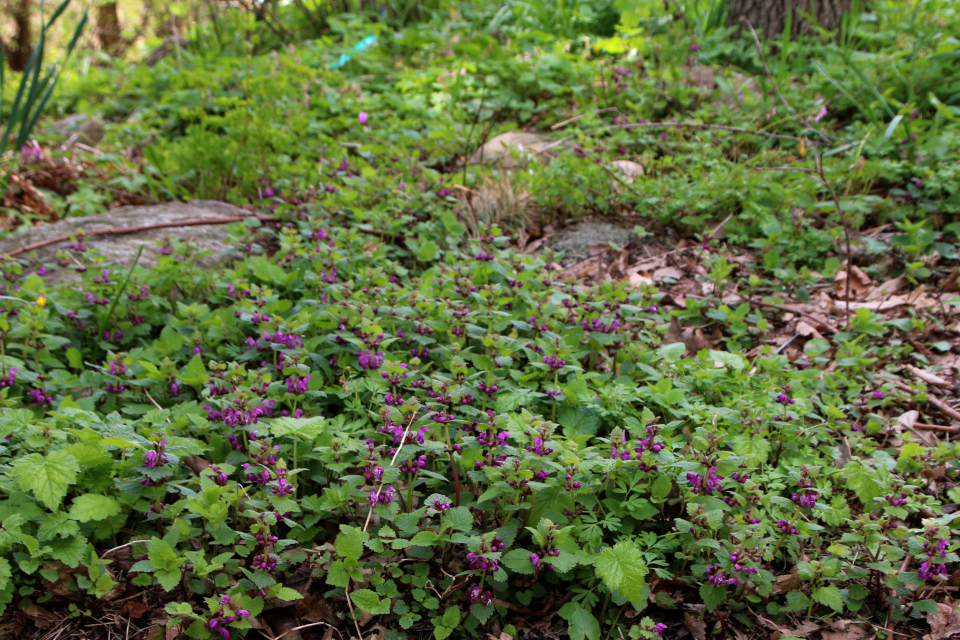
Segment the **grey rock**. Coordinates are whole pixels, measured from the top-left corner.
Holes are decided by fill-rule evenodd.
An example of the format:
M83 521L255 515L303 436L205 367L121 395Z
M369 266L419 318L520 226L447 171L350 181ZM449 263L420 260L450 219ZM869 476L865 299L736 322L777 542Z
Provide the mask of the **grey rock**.
M50 132L66 139L67 145L77 142L90 146L94 146L102 140L105 134L105 125L101 119L82 113L68 116L54 123L50 128Z
M564 230L549 239L547 243L550 248L563 254L560 264L567 266L590 257L590 247L597 245L607 245L612 243L622 247L637 239L633 231L607 222L585 221Z
M5 253L38 242L78 232L130 227L202 219L218 219L234 217L250 217L250 213L226 203L194 200L186 203L173 202L156 205L123 207L102 214L78 218L72 218L28 230L0 241L0 252ZM130 268L140 247L144 247L139 264L149 268L157 263L160 252L159 242L167 238L190 244L196 253L205 252L210 254L197 257L195 264L205 269L215 268L242 256L227 240L227 230L224 224L163 228L116 235L90 235L83 241L88 251L97 250L113 268ZM30 258L34 253L39 261L47 264L52 275L47 279L52 282L73 280L78 277L73 269L54 272L52 268L56 253L67 249L67 241L41 247L32 252L18 255L19 259Z
M562 150L565 145L548 137L539 134L520 132L508 132L492 138L474 152L468 159L468 164L495 163L504 168L511 169L524 168L532 158L547 163L552 155Z

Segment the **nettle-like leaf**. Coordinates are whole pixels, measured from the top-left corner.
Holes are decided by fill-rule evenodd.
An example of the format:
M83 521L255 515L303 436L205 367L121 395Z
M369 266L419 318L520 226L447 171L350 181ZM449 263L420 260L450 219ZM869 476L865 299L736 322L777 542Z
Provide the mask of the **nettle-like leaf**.
M363 553L364 544L369 538L369 533L363 531L358 527L351 527L347 525L340 525L341 532L337 537L334 546L337 553L341 558L357 561Z
M645 604L643 600L643 592L645 584L645 577L648 571L639 548L634 543L627 541L622 541L601 551L597 556L594 563L597 576L601 578L608 587L617 591L639 609Z
M817 602L825 605L833 609L838 613L842 612L844 607L842 594L837 586L833 585L826 585L815 590L812 595L813 599Z
M568 634L571 640L600 640L601 635L600 624L596 617L589 611L581 606L579 603L570 602L561 607L558 613L561 617L568 622Z
M373 591L369 589L362 589L350 593L351 601L364 612L374 615L384 615L390 612L390 599L382 599Z
M96 494L84 494L74 499L69 512L70 518L79 522L99 521L119 515L121 511L121 506L119 502L112 498Z
M11 472L21 486L30 491L51 510L58 508L70 486L74 484L80 469L76 458L69 451L58 450L50 453L46 456L36 453L30 454L18 460L13 466Z
M287 435L293 435L302 440L314 440L323 432L326 421L323 417L300 418L282 417L274 420L270 425L270 430L273 435L279 437Z

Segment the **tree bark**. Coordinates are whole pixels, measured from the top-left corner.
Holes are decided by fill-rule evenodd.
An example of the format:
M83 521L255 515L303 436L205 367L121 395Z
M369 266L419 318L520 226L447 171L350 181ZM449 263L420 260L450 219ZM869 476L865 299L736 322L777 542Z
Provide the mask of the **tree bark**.
M842 16L853 8L854 0L730 0L728 10L728 26L741 26L741 16L749 20L756 30L771 38L777 37L783 33L789 11L791 20L791 37L814 32L813 25L801 16L801 11L810 14L815 20L815 24L825 29L832 31L839 29Z
M121 32L121 26L118 14L117 2L106 2L98 6L97 21L97 35L102 51L113 57L119 56L125 47Z
M7 5L5 13L9 12L16 30L10 43L0 41L0 46L3 46L6 59L10 69L16 72L22 72L26 66L33 48L30 18L32 0L15 0Z

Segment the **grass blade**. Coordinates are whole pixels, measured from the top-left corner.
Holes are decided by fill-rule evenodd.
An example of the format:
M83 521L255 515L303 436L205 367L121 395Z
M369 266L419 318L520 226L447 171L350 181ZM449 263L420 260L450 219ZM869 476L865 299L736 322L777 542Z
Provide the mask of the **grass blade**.
M118 289L104 319L99 326L99 335L102 336L103 332L112 316L117 304L132 276L133 271L137 265L142 254L145 245L141 245L137 253L134 261L128 271L124 280Z

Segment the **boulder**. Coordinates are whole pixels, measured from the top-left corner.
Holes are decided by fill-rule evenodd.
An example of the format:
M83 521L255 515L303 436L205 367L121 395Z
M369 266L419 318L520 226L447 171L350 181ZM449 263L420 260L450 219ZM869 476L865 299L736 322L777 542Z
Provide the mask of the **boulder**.
M644 175L644 170L641 164L627 160L616 160L611 163L611 167L613 171L621 175L624 181L628 184L632 183L635 179Z
M105 126L102 120L91 115L79 113L68 116L51 125L50 132L65 139L65 147L77 142L90 146L94 146L102 140L105 134Z
M504 168L511 169L523 168L534 158L542 162L547 163L553 154L560 151L565 145L548 137L539 134L520 132L508 132L492 138L474 152L468 159L468 164L495 163Z
M5 253L42 241L80 232L170 223L181 221L204 219L245 218L253 214L226 203L194 200L186 203L176 202L145 206L127 206L97 215L68 219L28 230L8 237L0 242L0 253ZM177 226L113 235L89 235L83 240L88 252L95 250L114 268L130 268L140 247L144 247L139 264L148 268L157 264L160 252L159 242L167 238L191 245L196 253L209 253L196 259L196 264L206 269L216 268L236 257L241 257L227 238L227 231L224 224ZM43 246L31 252L18 255L17 259L27 259L35 255L38 261L46 265L54 281L68 281L76 278L76 273L72 268L61 272L55 265L57 252L67 250L68 241Z

